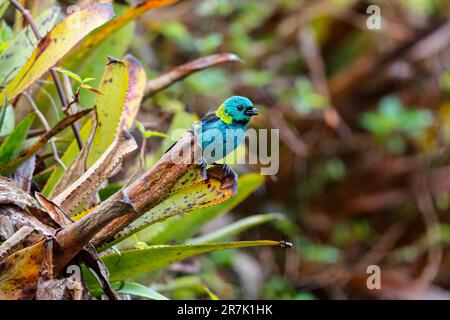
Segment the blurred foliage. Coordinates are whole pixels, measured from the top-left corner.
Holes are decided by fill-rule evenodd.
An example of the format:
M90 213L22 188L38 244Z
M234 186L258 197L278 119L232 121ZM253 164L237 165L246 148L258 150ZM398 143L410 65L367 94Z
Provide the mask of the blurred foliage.
M179 244L214 239L228 240L284 239L294 244L287 250L260 247L243 251L227 251L198 256L132 278L124 293L135 292L136 296L155 298L154 291L168 298L230 299L235 298L294 299L421 298L434 294L447 299L450 295L450 230L450 183L448 145L450 139L449 2L444 0L422 1L363 1L347 0L317 1L277 0L186 0L146 15L112 35L79 65L63 60L61 65L82 78L96 78L88 85L97 88L108 55L121 57L129 51L141 61L149 79L176 66L202 56L219 52L234 52L244 60L243 64L228 64L196 73L145 100L132 131L139 141L146 140L146 151L125 165L131 172L140 156L144 168L151 167L173 142L172 133L179 129L187 129L191 123L233 94L249 96L264 112L251 123L256 128L276 128L280 130L280 169L276 176L265 179L248 171L259 167L235 166L240 175L240 188L236 197L216 207L205 208L152 225L117 245L118 249L134 247L145 251L161 244ZM367 291L366 285L368 264L378 264L388 274L382 290ZM368 30L366 8L371 4L380 5L383 22L382 30ZM128 177L121 171L99 192L103 200L123 186ZM14 37L13 30L3 23L0 27L0 54ZM81 89L79 107L91 107L96 94ZM284 219L269 219L253 224L244 219L275 212L282 214ZM40 103L54 123L50 101L46 98ZM66 150L71 139L58 139L59 150ZM43 170L40 174L42 186L52 172ZM425 289L417 293L412 289L424 282ZM7 108L5 126L13 120ZM25 115L16 112L16 124ZM430 195L431 206L424 203ZM116 10L126 10L116 3Z

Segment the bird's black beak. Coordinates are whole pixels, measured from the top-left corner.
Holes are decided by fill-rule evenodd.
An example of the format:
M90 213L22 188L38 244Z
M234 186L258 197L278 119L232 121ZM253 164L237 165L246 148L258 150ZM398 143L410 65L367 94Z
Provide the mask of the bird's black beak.
M258 115L259 111L258 109L252 106L253 107L249 107L245 109L244 114L248 116L251 116Z

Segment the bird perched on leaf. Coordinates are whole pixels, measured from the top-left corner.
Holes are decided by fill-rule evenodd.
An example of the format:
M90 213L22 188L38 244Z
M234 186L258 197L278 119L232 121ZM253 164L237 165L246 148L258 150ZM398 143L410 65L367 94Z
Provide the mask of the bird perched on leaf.
M208 113L199 121L194 123L190 131L196 135L202 148L203 168L208 164L214 164L236 149L244 140L248 123L252 117L258 114L258 109L256 109L250 99L240 96L232 96L226 100L219 106L215 112ZM236 174L224 163L224 168L226 173L232 176L236 179Z
M256 109L250 99L240 96L232 96L226 100L219 106L215 112L208 113L201 120L194 124L191 130L198 136L200 144L202 148L203 166L206 167L206 164L213 164L235 150L244 140L248 123L252 117L258 114L258 109ZM225 164L223 164L226 174L232 176L235 181L237 177L233 170Z
M208 164L212 164L223 158L238 147L244 140L248 123L253 116L258 114L258 110L254 107L252 102L248 98L240 96L233 96L220 105L216 111L208 114L199 121L193 125L194 134L197 134L201 143L203 159Z

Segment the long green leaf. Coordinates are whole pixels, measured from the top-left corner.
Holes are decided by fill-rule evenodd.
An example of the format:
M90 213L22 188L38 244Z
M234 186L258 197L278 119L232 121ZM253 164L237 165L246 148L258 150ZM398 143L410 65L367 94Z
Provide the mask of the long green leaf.
M5 164L9 162L19 155L23 149L24 145L27 135L27 133L33 122L36 114L30 113L20 122L8 136L0 146L0 167Z
M125 294L137 297L149 299L154 300L169 300L168 298L152 289L152 288L147 287L138 283L132 282L115 282L110 285L115 291L117 293L121 294ZM90 290L90 294L93 296L98 296L103 294L103 290L98 288Z
M259 241L248 241L204 244L196 245L161 245L149 246L145 249L128 250L118 253L108 254L100 257L106 265L110 273L110 281L118 281L125 280L138 275L165 267L176 262L198 254L221 250L235 249L247 247L264 246L276 246L281 244L277 241L263 240ZM95 285L96 281L92 274L86 272L86 280L88 284Z
M227 237L230 237L255 226L275 220L284 218L284 216L278 213L270 213L268 214L264 214L256 215L244 218L224 227L202 236L188 240L187 243L190 244L199 244L211 242L221 240Z

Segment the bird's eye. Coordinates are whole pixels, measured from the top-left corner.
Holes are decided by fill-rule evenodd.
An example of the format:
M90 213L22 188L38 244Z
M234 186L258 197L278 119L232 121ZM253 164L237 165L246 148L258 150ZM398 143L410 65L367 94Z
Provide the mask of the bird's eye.
M237 109L240 111L244 110L243 109L243 107L244 106L241 105L237 106Z

